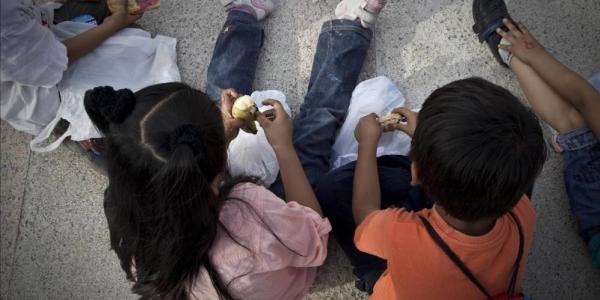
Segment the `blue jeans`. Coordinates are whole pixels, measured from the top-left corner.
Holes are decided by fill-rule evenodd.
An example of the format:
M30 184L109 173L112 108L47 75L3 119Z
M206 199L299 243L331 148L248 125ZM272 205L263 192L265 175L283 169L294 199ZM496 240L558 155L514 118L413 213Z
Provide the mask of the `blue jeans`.
M371 42L372 33L370 29L363 28L358 21L342 20L333 20L324 23L320 34L307 93L299 112L294 121L294 146L310 183L314 186L318 179L330 170L329 162L338 129L344 122L350 101ZM263 44L264 31L254 16L233 10L229 14L216 43L212 59L208 68L206 93L216 102L220 102L221 90L234 87L240 94L251 94L260 50ZM286 197L280 177L271 186L271 190L281 198Z
M597 234L600 223L600 143L592 131L588 128L579 128L567 133L558 135L556 139L556 143L562 154L564 163L564 176L565 184L570 203L571 209L577 219L580 231L580 234L585 241L589 242L593 234ZM595 88L600 92L600 72L593 76L591 81Z
M216 42L211 61L208 68L206 93L215 102L220 103L220 96L223 89L234 88L238 93L247 95L251 94L260 52L263 44L264 34L262 27L254 16L238 11L233 11L228 14L227 19Z
M338 129L343 124L352 95L369 48L372 35L371 30L363 28L359 22L346 20L333 20L324 23L319 37L308 89L299 113L294 120L293 140L295 148L309 181L313 187L320 177L329 171L330 166L329 162ZM223 30L219 35L208 71L207 86L207 94L218 103L222 89L233 88L242 94L250 94L264 34L261 26L254 17L242 12L233 11L229 14ZM281 178L279 177L270 188L280 198L286 199Z
M294 131L293 135L294 145L307 177L313 188L320 178L330 170L330 158L337 133L344 121L357 80L367 54L372 36L371 30L363 28L358 21L340 20L333 20L324 23L319 37L313 64L309 86L299 113L294 120ZM271 191L285 200L285 194L280 175L271 187Z
M590 230L600 226L600 144L592 131L587 128L579 128L567 133L558 135L556 142L562 151L564 166L564 177L566 189L569 199L571 209L577 220L582 238L587 242L591 239Z

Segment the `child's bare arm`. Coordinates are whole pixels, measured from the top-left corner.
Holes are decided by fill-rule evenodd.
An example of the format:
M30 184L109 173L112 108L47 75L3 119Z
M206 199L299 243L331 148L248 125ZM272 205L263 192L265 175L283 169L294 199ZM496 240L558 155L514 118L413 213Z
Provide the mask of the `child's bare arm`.
M359 144L358 151L358 158L356 166L353 187L352 207L354 219L357 226L361 224L366 217L372 212L381 209L381 200L378 175L378 171L376 154L378 142L383 130L375 114L369 114L361 119L355 130L355 136Z
M504 20L509 32L505 32L500 29L497 32L512 44L498 46L510 52L532 68L547 84L563 98L570 103L582 114L588 127L600 138L600 107L600 94L592 87L590 83L576 73L572 71L556 59L541 46L522 23L518 23L516 26L508 20Z
M323 212L306 175L293 145L292 138L293 125L291 119L284 109L279 101L269 99L264 101L263 104L270 105L274 107L275 118L271 120L261 113L257 113L257 120L265 132L266 136L276 155L280 168L280 172L286 197L286 201L293 201L310 208L323 217Z
M68 59L70 64L89 53L99 46L103 42L115 33L134 22L142 16L140 15L130 15L127 10L127 0L121 2L121 9L117 11L110 16L100 25L71 38L64 40L63 43L66 46Z

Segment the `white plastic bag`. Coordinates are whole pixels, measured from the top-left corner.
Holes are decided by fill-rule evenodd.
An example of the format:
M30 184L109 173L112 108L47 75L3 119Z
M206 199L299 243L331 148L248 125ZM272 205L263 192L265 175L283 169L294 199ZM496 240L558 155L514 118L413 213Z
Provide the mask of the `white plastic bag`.
M31 141L30 146L33 151L46 152L54 150L68 137L76 141L102 137L90 120L84 108L83 101L85 91L98 86L111 86L117 89L127 88L135 91L154 84L169 82L180 81L180 76L176 58L176 39L159 35L154 38L147 32L140 29L128 28L121 31L108 39L98 48L78 60L68 68L58 86L61 97L61 102L55 119L48 124L41 133ZM52 28L58 39L63 40L88 30L95 26L90 24L73 22L63 22ZM66 132L54 142L46 146L42 145L50 136L54 128L61 118L67 120L70 125Z
M358 145L354 136L354 130L360 119L362 117L371 113L375 113L381 116L391 112L394 108L404 106L405 102L404 97L391 80L384 76L380 76L360 83L354 90L346 119L333 146L333 152L331 160L332 169L340 167L357 159ZM384 133L378 144L377 152L377 156L390 155L407 155L410 149L410 137L404 133L399 131Z
M388 113L394 108L404 106L405 99L393 83L387 77L378 77L360 83L353 92L348 114L345 122L340 130L333 148L332 163L332 170L357 159L358 145L354 137L354 130L361 117L373 112L382 115ZM230 173L234 176L255 176L269 187L275 180L279 172L279 166L275 154L267 140L263 129L257 124L258 133L254 135L240 131L239 136L230 143L228 151L228 163ZM378 145L377 156L388 155L407 155L410 148L410 137L401 132L390 132L383 135ZM269 98L279 100L283 105L285 110L290 114L290 109L286 102L285 94L278 91L254 92L251 96L262 113L272 107L262 105L262 101Z
M267 140L263 129L256 122L258 133L255 135L240 131L237 137L230 144L228 150L228 165L231 175L236 176L253 176L259 178L266 186L270 186L276 179L279 172L279 166L274 152ZM270 90L268 91L255 91L251 96L261 112L271 109L273 107L266 105L262 105L262 101L268 99L274 99L280 101L288 114L292 113L286 101L285 95L279 91Z

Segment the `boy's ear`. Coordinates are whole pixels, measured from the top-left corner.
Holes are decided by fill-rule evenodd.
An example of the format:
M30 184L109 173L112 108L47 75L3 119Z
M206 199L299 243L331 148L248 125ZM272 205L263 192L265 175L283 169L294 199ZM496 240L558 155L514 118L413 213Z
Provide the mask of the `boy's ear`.
M416 186L420 184L421 183L420 179L418 175L418 170L415 163L413 162L411 162L411 184L412 186Z

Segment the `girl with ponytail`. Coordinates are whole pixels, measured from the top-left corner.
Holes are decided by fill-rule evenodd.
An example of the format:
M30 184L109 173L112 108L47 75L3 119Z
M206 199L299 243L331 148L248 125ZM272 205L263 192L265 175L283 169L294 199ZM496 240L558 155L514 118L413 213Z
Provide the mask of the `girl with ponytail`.
M203 93L180 83L168 83L148 87L134 94L128 90L116 91L110 87L98 87L86 93L84 103L89 116L106 137L106 156L109 184L105 192L104 206L110 232L111 246L119 258L128 279L134 282L132 290L144 299L302 299L314 279L317 267L325 261L328 233L331 228L328 221L322 218L320 208L291 144L291 120L278 102L269 101L275 108L275 120L268 120L262 114L258 117L273 147L278 149L284 186L289 200L287 204L250 178L229 178L226 171L226 148L243 124L231 118L231 106L237 94L234 90L224 90L220 107Z

